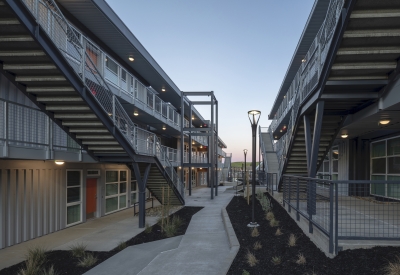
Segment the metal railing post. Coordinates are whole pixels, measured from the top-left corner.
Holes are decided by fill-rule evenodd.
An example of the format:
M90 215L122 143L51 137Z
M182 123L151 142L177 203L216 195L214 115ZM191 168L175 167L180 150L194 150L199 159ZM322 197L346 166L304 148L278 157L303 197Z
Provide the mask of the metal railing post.
M289 177L289 191L288 196L289 194L288 201L288 211L290 214L291 210L291 177Z
M297 178L297 187L296 202L296 211L297 209L296 216L298 222L300 220L299 207L299 202L300 204L299 199L299 178Z
M338 202L338 183L335 183L335 255L339 254L338 253L338 209L339 211Z
M307 201L309 212L308 210L309 218L309 233L313 233L313 226L312 221L313 209L311 209L311 208L313 204L312 202L313 198L312 199L313 194L311 194L313 186L313 180L308 180L309 194L309 196Z
M329 215L329 253L333 253L333 208L334 204L333 199L334 199L333 194L333 183L330 182L329 191L330 212Z

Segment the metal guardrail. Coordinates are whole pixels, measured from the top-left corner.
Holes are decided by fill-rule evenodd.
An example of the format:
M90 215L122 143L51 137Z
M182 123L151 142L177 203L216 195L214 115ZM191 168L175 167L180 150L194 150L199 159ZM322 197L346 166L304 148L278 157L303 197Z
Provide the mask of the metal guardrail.
M292 136L294 127L296 123L299 107L306 99L310 93L314 90L317 85L323 68L325 64L327 54L332 41L333 34L341 15L341 11L344 4L345 0L331 0L326 15L326 17L321 27L304 58L302 63L289 88L270 126L270 131L273 133L279 125L279 123L282 119L289 111L291 112L287 129L286 138L281 143L277 142L275 147L279 157L280 171L282 172L283 165Z
M184 199L184 187L161 145L157 136L153 133L140 129L134 124L114 93L113 93L97 67L97 63L92 60L91 56L93 52L83 46L76 30L72 28L59 9L54 0L23 0L24 3L63 55L94 97L99 103L112 120L117 129L121 132L137 153L147 155L157 156L162 163L166 172L182 197Z
M337 254L340 249L339 244L339 240L398 240L400 237L400 182L396 181L385 181L363 180L334 181L321 179L283 175L283 203L288 206L288 212L295 211L297 221L302 216L309 222L309 232L312 233L315 227L329 239L329 252Z
M266 184L267 190L272 196L274 195L274 191L277 191L278 182L278 174L276 173L266 173Z

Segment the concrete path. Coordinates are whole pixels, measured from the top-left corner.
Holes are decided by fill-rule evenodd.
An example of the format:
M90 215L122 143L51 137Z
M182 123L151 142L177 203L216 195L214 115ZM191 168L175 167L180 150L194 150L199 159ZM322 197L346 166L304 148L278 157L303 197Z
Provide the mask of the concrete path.
M231 252L230 244L224 226L221 214L221 210L227 205L234 195L233 191L223 192L229 187L219 187L219 196L212 200L210 198L210 189L206 188L198 189L193 192L191 197L186 197L186 206L203 206L204 208L193 216L190 224L178 248L158 255L150 264L139 273L140 275L169 274L173 275L178 274L194 274L198 275L205 274L209 275L214 274L219 275L226 274L237 252Z
M151 262L156 256L165 251L176 249L179 245L181 241L183 236L176 236L178 237L168 238L163 240L137 245L128 247L119 253L108 259L105 264L101 264L95 267L89 271L84 274L86 275L108 275L113 274L124 275L137 274Z
M127 274L152 275L156 274L171 275L183 274L187 275L191 274L202 275L200 274L215 275L226 274L230 266L238 251L238 247L232 248L226 232L221 214L221 210L228 204L234 195L234 191L225 190L230 187L219 187L219 195L212 200L210 200L210 188L201 188L192 191L192 197L186 196L186 206L202 206L204 208L193 216L185 235L181 237L179 244L175 249L167 250L178 242L173 239L173 243L167 243L163 240L137 246L134 246L128 250L126 249L99 265L94 269L86 273L87 275L118 274ZM157 250L162 251L156 255L154 254ZM137 272L140 266L142 271ZM112 270L116 272L111 273Z

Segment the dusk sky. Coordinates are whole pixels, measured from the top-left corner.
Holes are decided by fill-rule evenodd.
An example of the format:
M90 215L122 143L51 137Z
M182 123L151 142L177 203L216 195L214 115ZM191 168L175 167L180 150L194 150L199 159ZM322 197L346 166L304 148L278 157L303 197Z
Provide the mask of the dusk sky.
M243 149L248 149L247 161L251 160L251 128L247 114L248 110L257 109L261 111L260 126L267 127L272 122L267 118L315 0L283 0L279 1L263 0L204 0L200 1L190 0L106 0L109 4L177 86L184 91L214 91L219 104L219 135L228 147L225 152L234 154L232 161L243 161ZM196 106L205 119L210 119L210 109L203 106Z

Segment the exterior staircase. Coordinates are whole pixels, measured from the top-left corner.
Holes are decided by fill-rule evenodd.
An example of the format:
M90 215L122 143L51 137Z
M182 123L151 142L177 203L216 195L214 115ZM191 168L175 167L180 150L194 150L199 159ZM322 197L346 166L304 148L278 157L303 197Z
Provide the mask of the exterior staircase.
M163 185L172 189L173 202L177 204L184 204L184 189L181 182L155 134L141 129L134 124L117 98L111 91L88 53L88 49L82 45L79 38L62 14L54 0L0 0L0 72L7 78L57 124L94 159L101 162L109 162L126 163L129 167L132 162L145 163L152 163L150 178L147 188L158 198L159 188Z

